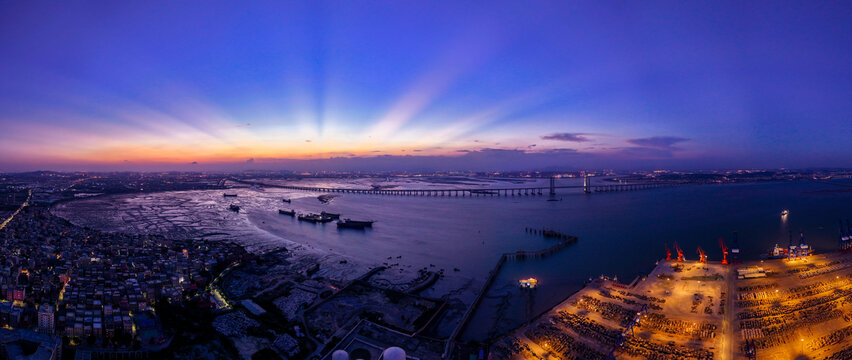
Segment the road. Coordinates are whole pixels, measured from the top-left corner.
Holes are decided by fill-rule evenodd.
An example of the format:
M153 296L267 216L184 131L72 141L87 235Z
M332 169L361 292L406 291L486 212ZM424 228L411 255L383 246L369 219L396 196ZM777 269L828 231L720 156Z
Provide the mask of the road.
M13 219L22 209L28 205L32 197L32 190L29 190L28 196L27 198L16 211L11 214L8 218L1 223L0 224L0 230L2 230Z
M726 296L725 313L722 320L721 329L721 342L718 354L720 360L731 360L735 359L735 333L733 328L734 316L734 294L736 290L735 284L736 280L736 273L733 266L729 266L725 275L725 279L727 283L726 288Z

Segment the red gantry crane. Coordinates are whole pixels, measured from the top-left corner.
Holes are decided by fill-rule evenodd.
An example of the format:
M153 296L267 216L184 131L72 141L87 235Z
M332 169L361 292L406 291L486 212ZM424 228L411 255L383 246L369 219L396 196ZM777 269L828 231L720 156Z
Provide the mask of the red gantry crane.
M677 242L675 242L674 245L676 251L678 255L677 260L678 262L682 262L685 260L682 249L678 246Z
M727 257L727 256L729 252L729 248L726 246L724 241L722 237L720 237L719 240L720 246L722 250L723 256L723 258L721 264L726 265L728 264Z
M699 246L697 249L697 251L699 255L699 263L706 263L707 261L707 256L703 249Z
M666 261L671 261L671 251L668 246L666 242L665 244L666 254L667 254Z

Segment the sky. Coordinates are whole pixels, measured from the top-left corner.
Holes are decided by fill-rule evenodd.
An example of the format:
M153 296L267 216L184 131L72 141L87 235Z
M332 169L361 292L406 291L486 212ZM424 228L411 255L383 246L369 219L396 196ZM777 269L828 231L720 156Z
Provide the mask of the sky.
M481 170L686 168L852 167L852 2L718 1L708 2L658 1L380 1L194 2L118 1L64 2L0 1L0 171L57 170L238 170L242 169L385 170Z

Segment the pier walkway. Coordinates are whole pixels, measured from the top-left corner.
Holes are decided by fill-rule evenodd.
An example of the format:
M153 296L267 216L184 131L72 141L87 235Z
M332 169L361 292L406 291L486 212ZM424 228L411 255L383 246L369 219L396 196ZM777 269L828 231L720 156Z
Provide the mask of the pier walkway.
M550 247L536 251L520 251L502 254L495 267L490 271L486 280L476 297L469 306L462 318L447 341L443 357L448 359L453 350L455 343L468 324L469 321L481 302L482 298L487 294L493 283L499 274L502 268L507 261L517 261L542 258L552 254L559 250L577 242L578 238L575 236L567 235L560 238L560 242Z

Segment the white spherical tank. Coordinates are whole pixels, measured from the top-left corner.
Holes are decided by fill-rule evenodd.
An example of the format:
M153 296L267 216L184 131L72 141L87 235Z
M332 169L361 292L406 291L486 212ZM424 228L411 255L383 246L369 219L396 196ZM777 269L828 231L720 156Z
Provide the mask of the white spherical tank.
M332 353L332 355L331 359L334 360L350 360L349 354L345 351L343 350L337 350Z
M406 354L404 350L398 347L390 347L385 350L382 354L382 360L406 360Z

